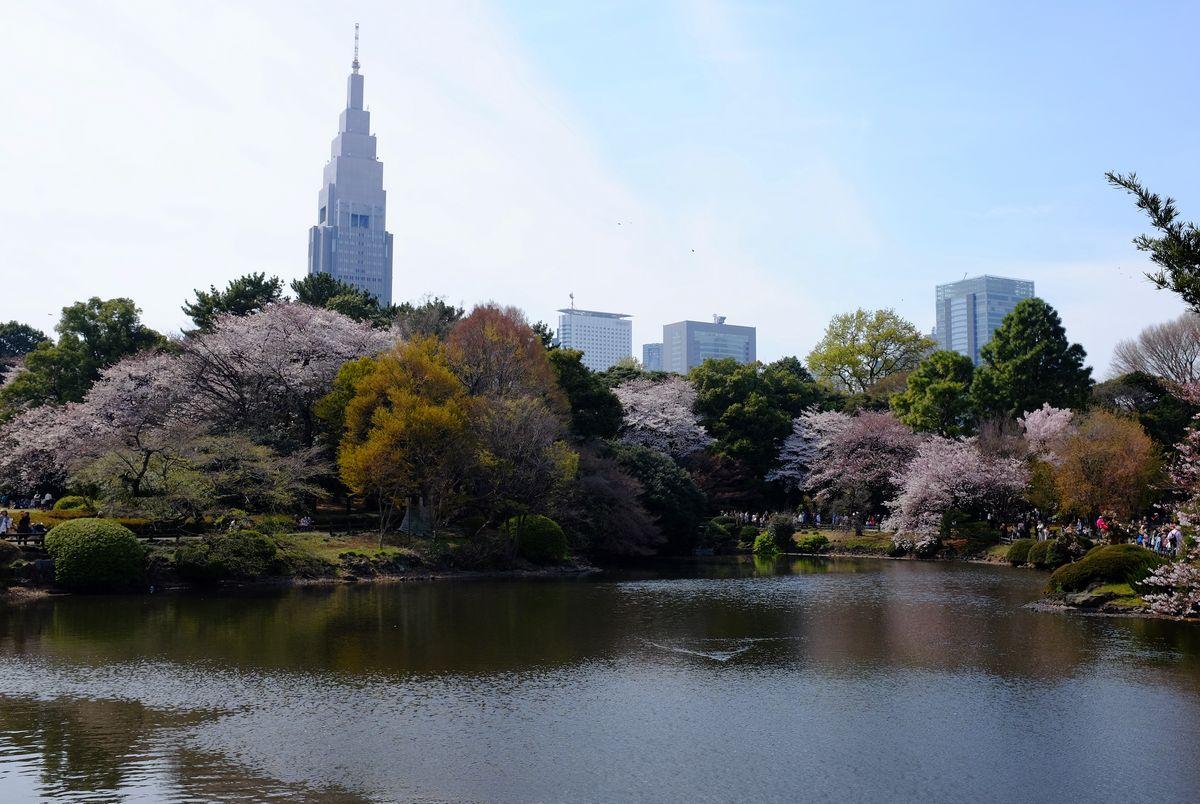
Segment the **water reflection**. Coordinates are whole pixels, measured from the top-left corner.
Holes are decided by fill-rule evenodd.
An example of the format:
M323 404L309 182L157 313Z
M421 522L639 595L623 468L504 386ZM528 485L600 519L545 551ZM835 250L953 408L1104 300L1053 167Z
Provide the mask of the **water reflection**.
M301 589L259 595L52 599L0 610L0 793L78 798L141 790L153 798L216 800L246 799L688 799L831 797L1008 800L1082 797L1102 775L1127 796L1150 790L1164 802L1200 785L1197 766L1115 763L1163 741L1178 745L1200 741L1200 628L1175 623L1046 615L1022 607L1039 596L1045 575L1004 568L891 561L747 558L691 560L625 570L601 578L537 582L453 582Z

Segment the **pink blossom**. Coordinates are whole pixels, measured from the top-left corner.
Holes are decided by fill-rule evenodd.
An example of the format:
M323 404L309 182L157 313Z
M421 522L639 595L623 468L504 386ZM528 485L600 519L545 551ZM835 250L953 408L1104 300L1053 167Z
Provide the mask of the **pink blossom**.
M631 380L613 389L625 412L619 438L624 442L649 447L678 459L705 448L712 440L695 412L696 391L690 382L683 377L674 376L657 381L643 378Z

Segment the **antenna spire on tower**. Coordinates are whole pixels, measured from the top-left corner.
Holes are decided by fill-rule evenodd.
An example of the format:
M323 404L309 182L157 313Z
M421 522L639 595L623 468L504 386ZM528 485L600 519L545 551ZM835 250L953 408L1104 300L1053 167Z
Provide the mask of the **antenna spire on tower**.
M358 57L359 47L359 24L355 22L354 45L354 58L352 62L352 69L354 73L358 73L360 65Z

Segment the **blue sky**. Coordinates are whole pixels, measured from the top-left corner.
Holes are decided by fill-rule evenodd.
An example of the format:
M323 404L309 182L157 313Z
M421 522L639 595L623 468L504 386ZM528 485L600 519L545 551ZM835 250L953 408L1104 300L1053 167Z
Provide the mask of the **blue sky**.
M549 319L573 291L580 306L633 313L636 349L668 321L718 314L759 327L761 358L808 352L832 313L891 305L926 330L933 322L933 284L985 272L1033 279L1104 375L1114 342L1182 311L1180 303L1138 277L1147 265L1128 243L1145 225L1126 197L1104 185L1104 170L1136 170L1152 187L1180 198L1184 214L1200 219L1199 111L1193 97L1200 5L1184 3L773 3L363 2L351 12L317 3L116 4L8 3L0 13L0 87L10 125L0 132L0 171L9 186L0 203L4 274L37 281L42 293L0 296L0 314L50 326L59 306L86 295L132 295L153 324L169 331L184 324L178 305L193 287L222 282L251 269L300 276L323 163L340 109L353 22L363 22L363 73L385 170L399 299L437 293L468 304L490 298L521 305L533 319Z

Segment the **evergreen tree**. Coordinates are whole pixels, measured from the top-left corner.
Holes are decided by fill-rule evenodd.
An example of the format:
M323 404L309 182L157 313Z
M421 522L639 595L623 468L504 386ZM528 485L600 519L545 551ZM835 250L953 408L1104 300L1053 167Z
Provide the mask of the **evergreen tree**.
M972 360L954 351L940 350L927 357L908 377L905 390L893 396L890 401L891 408L899 420L916 430L951 437L967 434L974 417L969 393L974 370Z
M595 373L582 364L582 352L576 350L552 349L547 353L559 386L566 395L570 408L571 431L580 438L614 438L622 423L622 406L613 391L606 386Z
M262 272L248 274L231 280L223 290L211 285L208 292L195 289L196 299L183 305L181 310L192 319L198 329L202 331L211 331L217 316L225 313L242 316L262 310L268 304L280 301L282 297L282 281L277 277L268 277Z
M1133 242L1138 249L1147 253L1159 269L1146 275L1160 289L1168 289L1178 294L1193 310L1200 311L1200 230L1195 223L1180 221L1174 199L1161 197L1142 186L1135 173L1123 174L1110 172L1105 174L1110 184L1126 191L1137 199L1137 207L1145 212L1160 236L1139 235Z
M1081 345L1069 343L1058 313L1042 299L1033 298L1020 301L979 352L983 363L976 371L971 386L971 397L981 414L1015 417L1039 408L1046 402L1055 407L1079 409L1087 404L1092 384L1091 369L1083 364L1087 354Z

